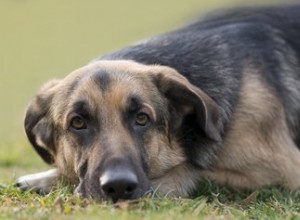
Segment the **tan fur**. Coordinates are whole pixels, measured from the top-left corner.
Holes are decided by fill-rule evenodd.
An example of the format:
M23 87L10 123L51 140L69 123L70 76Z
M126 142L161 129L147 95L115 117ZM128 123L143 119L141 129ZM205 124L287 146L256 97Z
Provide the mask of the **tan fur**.
M218 153L216 162L209 171L204 171L201 175L218 183L225 184L239 188L256 188L265 185L280 183L286 181L291 189L295 189L300 186L300 153L291 138L286 123L283 108L273 91L265 85L259 77L258 73L251 69L246 69L244 73L244 83L241 94L240 102L232 119L232 123L229 132L225 138L223 149Z
M78 100L88 97L89 105L93 112L97 113L101 118L101 123L107 133L101 134L95 142L95 144L88 153L88 158L90 170L96 169L98 164L101 159L102 152L100 151L103 138L110 139L106 140L112 148L110 150L112 157L119 158L124 157L124 153L129 152L136 158L138 157L136 150L132 148L133 144L133 140L129 135L127 130L122 126L120 115L120 111L125 108L127 95L133 92L142 95L149 103L145 103L146 111L156 119L156 114L149 98L157 95L157 99L160 98L154 91L145 90L145 86L149 86L146 78L143 73L149 71L159 71L158 67L146 66L130 61L119 61L117 66L114 62L102 62L89 65L84 68L75 71L64 79L64 84L71 82L77 78L91 71L97 70L99 65L106 70L111 72L128 70L127 71L134 76L130 78L123 78L120 82L116 77L111 83L109 91L102 94L97 85L92 79L87 78L84 85L76 93L72 94ZM149 144L149 152L150 158L149 162L151 165L150 175L160 175L160 172L166 172L168 168L180 163L184 158L181 149L163 148L161 146L172 145L169 143L160 144L156 142L168 142L167 137L163 137L158 134L152 134L153 139ZM67 140L62 139L59 145L59 149L55 157L56 164L64 175L71 177L78 173L78 169L81 164L76 163L75 156L79 152L74 152L75 148L70 148ZM58 99L53 107L54 111L54 117L57 122L61 121L61 114L55 111L57 105L65 105L65 100ZM124 149L119 146L121 142L126 142L129 149ZM64 127L67 127L67 121L64 117ZM71 107L67 104L66 109ZM72 102L68 101L69 105ZM163 68L167 70L169 68ZM140 78L135 76L140 76Z
M212 165L205 170L196 168L190 164L178 137L171 132L169 126L176 126L181 124L182 117L199 107L182 99L178 110L178 121L166 122L164 126L165 131L154 129L146 134L144 138L147 145L144 150L147 158L144 162L148 164L147 177L151 182L154 191L173 196L188 196L195 187L199 180L206 178L221 184L225 184L237 188L255 188L266 185L287 182L291 190L300 187L300 153L292 140L286 123L284 110L281 103L272 89L260 79L259 73L247 66L243 74L244 78L239 102L231 119L229 130L225 137ZM99 61L75 71L61 81L54 81L46 84L31 106L31 111L39 112L38 98L50 96L55 89L56 95L52 102L50 109L53 124L62 124L63 129L67 130L72 112L72 105L79 100L85 100L93 116L99 123L101 127L101 132L97 133L93 143L86 149L82 149L75 141L64 136L60 137L55 149L45 143L37 137L36 141L39 146L48 150L53 157L60 174L72 182L77 184L81 169L86 163L88 176L99 182L100 175L99 170L101 163L109 154L109 159L123 159L128 160L128 155L134 160L141 164L141 156L129 131L122 122L122 112L126 107L127 97L132 94L137 94L144 99L143 110L152 117L155 123L161 115L157 115L155 104L159 106L163 116L169 118L168 103L167 98L161 95L167 91L178 92L170 89L179 85L181 89L187 92L202 105L206 121L211 121L213 125L218 123L217 116L220 112L213 100L200 89L191 84L175 70L167 67L146 65L139 64L131 61ZM110 86L105 92L100 89L98 84L91 74L99 69L110 72ZM72 83L80 80L80 86L66 98L67 90ZM216 142L221 141L214 133L214 127L202 127L207 132L213 133L211 138L215 138ZM87 188L92 191L97 192L98 189ZM126 74L116 74L122 71ZM155 85L153 79L157 80Z
M197 184L200 179L199 172L195 168L191 166L186 162L181 162L176 166L174 167L159 178L155 179L156 178L152 179L152 181L154 192L158 192L165 195L169 196L182 197L188 197L195 188Z
M149 98L155 98L159 102L160 96L154 91L145 89L148 83L143 72L150 72L154 74L162 73L166 76L174 78L182 84L190 85L187 80L171 68L155 66L145 66L129 61L121 61L117 64L110 62L103 62L102 60L100 64L97 63L82 69L76 71L66 78L67 82L92 69L97 69L97 65L101 64L101 68L105 68L111 72L122 70L128 70L134 77L123 80L120 82L114 80L110 86L112 89L102 95L97 85L91 80L87 78L88 82L74 96L78 99L85 97L89 97L89 102L95 112L100 112L103 121L99 122L105 127L109 134L101 134L96 142L99 145L104 141L100 138L109 137L110 146L114 147L110 149L112 157L122 158L124 153L137 154L136 150L132 148L128 149L123 149L117 146L122 142L127 142L128 146L132 146L132 140L125 128L121 126L119 110L123 109L126 104L125 101L126 96L133 88L135 93L140 93L148 101L145 105L149 112L156 120L156 114ZM196 183L197 178L192 178L191 168L184 164L186 159L182 149L177 142L177 137L172 137L171 140L167 137L158 133L151 133L148 138L149 142L146 148L149 156L149 178L153 180L153 187L159 189L160 192L172 195L187 195ZM78 176L78 171L81 164L76 163L75 156L78 153L68 147L68 143L61 143L60 146L66 146L61 148L56 157L56 163L64 175L74 175L74 171ZM101 147L96 145L91 148L90 152L86 152L89 166L89 172L94 172L102 156ZM191 111L191 107L187 106L182 110L184 115ZM141 76L140 81L136 81L136 76ZM138 154L133 156L138 159Z

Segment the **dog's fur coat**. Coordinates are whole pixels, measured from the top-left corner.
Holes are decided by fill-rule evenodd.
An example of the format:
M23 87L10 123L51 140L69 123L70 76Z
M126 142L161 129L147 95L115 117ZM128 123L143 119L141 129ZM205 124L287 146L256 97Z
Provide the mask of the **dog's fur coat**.
M175 31L146 40L116 52L98 58L86 66L75 71L64 79L51 81L44 86L30 104L25 119L25 129L31 143L39 155L48 163L57 166L48 177L42 176L39 180L51 180L47 186L40 186L41 182L31 176L26 176L19 179L17 185L22 189L34 188L38 190L49 191L55 181L63 177L69 181L78 184L76 191L83 196L98 199L131 199L140 197L152 190L175 196L190 196L197 188L197 183L205 178L220 184L225 184L237 188L256 188L266 185L287 183L292 190L300 187L300 132L300 5L278 7L252 8L233 10L209 16Z

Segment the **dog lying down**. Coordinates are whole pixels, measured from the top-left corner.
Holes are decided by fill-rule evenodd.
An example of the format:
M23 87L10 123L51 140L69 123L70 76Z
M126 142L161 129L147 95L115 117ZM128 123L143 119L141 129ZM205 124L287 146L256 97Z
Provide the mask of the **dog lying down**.
M110 54L105 55L76 70L61 80L52 80L44 85L30 103L25 118L25 129L29 140L36 151L46 163L54 165L55 169L49 171L21 177L17 181L17 187L23 190L33 189L37 191L49 192L59 180L64 179L77 186L75 192L83 197L98 200L111 200L115 202L121 199L135 199L154 191L171 196L183 197L192 196L200 180L208 179L218 184L226 185L238 189L254 189L265 185L286 184L293 190L300 186L300 128L300 5L237 9L211 15L177 30L142 41L134 45Z

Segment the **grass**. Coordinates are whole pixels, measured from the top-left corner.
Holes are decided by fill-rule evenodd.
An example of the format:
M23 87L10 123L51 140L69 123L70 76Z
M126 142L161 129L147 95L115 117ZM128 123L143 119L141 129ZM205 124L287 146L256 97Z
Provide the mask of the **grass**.
M123 202L116 204L83 200L73 195L66 186L60 185L48 195L40 195L33 192L21 193L13 185L16 178L21 175L48 169L49 167L42 162L28 144L24 141L19 143L9 145L9 151L0 154L0 171L1 175L0 184L0 219L91 219L110 219L119 220L126 219L130 220L139 219L170 219L174 220L179 219L282 219L300 219L300 191L290 192L286 187L271 187L252 192L252 191L237 192L231 189L224 187L220 187L206 181L202 182L199 186L199 190L194 198L188 199L179 198L175 199L158 196L154 197L149 197L129 202Z
M150 1L130 0L123 3L105 0L76 1L70 0L34 1L36 0L19 1L3 0L0 4L0 84L0 123L0 219L113 219L117 220L126 219L175 219L300 219L300 192L291 193L284 187L267 188L253 192L236 192L226 188L220 188L208 182L203 182L200 186L196 197L192 199L173 199L161 197L145 198L135 201L116 204L100 203L78 199L65 187L61 186L48 195L42 196L32 192L22 193L16 190L13 186L15 179L19 176L48 169L46 165L41 161L25 139L22 127L23 112L30 98L42 83L49 79L63 76L72 70L86 63L97 55L120 48L146 37L180 26L186 20L210 9L230 6L243 3L245 0L216 0L206 1L192 0L188 2L183 0L154 0ZM259 4L268 2L261 0Z
M106 203L99 203L92 201L81 199L71 194L67 187L61 186L46 196L42 196L32 192L21 193L10 184L0 186L0 219L117 219L128 219L132 220L137 219L191 219L189 220L198 219L300 219L300 192L296 192L290 193L285 187L277 188L267 188L252 192L235 192L224 187L220 188L208 182L203 182L200 187L199 195L192 199L154 197L156 198L149 197L137 200L120 202L116 204Z
M155 197L148 197L128 202L126 201L115 204L107 202L98 202L80 199L72 194L68 187L58 184L57 188L48 195L40 195L33 192L19 192L13 185L16 177L28 173L49 169L35 154L28 144L24 141L22 149L19 144L10 145L10 153L0 154L0 171L1 175L0 186L0 219L91 219L110 219L119 220L126 219L130 220L141 219L169 219L176 220L187 219L191 220L196 219L300 219L300 191L290 192L286 187L271 187L252 192L252 191L237 192L231 189L217 186L207 181L202 182L199 186L199 190L194 198L187 199L179 198L166 198L158 195Z

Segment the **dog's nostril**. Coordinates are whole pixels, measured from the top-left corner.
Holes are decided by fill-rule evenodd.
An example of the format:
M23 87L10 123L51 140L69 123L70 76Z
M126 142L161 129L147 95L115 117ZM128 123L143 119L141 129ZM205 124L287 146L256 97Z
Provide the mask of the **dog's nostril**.
M137 182L131 182L131 180L125 179L117 179L107 182L103 182L105 183L101 184L102 189L104 192L108 197L112 197L114 199L128 199L132 195L134 191L137 187Z
M137 176L132 172L127 170L120 172L115 170L111 170L106 172L101 176L100 181L101 187L106 196L110 198L115 202L120 199L130 199L138 185L138 181Z
M13 186L18 188L21 187L21 184L18 182L13 185Z
M129 186L130 187L127 187L125 192L127 193L131 193L133 191L133 187Z
M117 192L112 188L109 188L107 191L107 193L111 195Z

